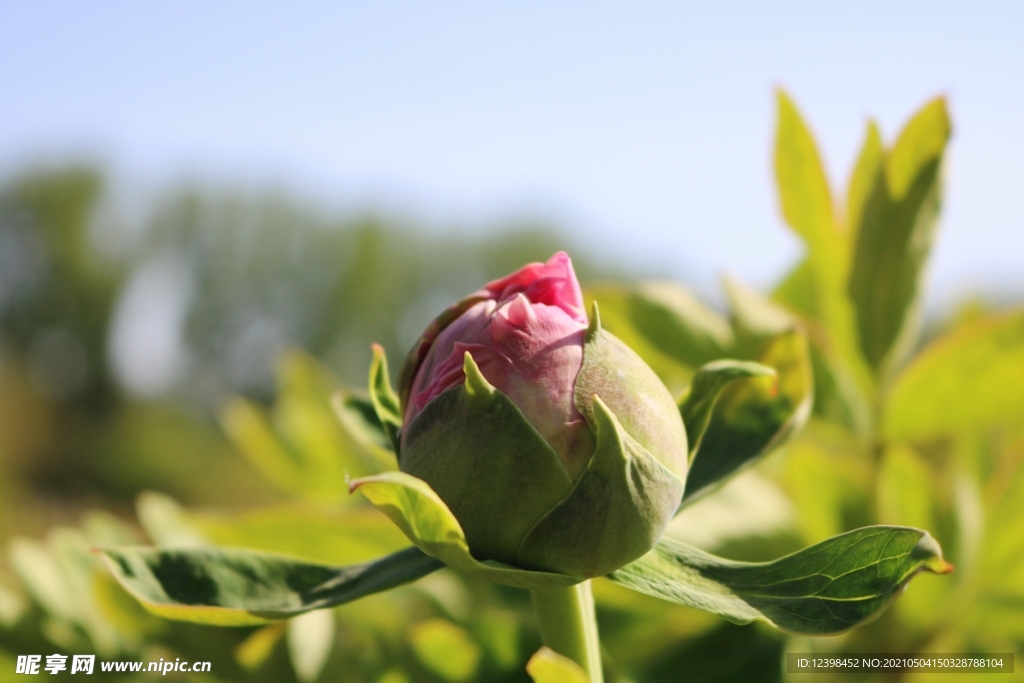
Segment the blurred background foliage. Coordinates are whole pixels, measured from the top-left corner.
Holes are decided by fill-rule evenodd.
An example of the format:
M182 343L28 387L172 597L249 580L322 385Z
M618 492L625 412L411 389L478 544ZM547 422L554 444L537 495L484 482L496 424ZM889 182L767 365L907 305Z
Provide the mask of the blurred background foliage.
M459 578L447 569L402 589L262 628L223 629L165 621L147 614L109 577L90 547L128 543L241 545L339 565L368 560L408 545L390 521L346 493L345 477L381 469L380 446L339 427L337 413L358 423L358 412L331 405L365 384L371 342L381 343L396 364L435 313L482 283L566 248L607 326L642 354L676 394L685 389L696 367L742 345L729 318L675 283L641 282L594 246L543 225L511 225L488 233L447 231L380 216L341 216L318 212L282 194L181 188L154 200L139 221L123 217L95 168L25 171L0 187L0 543L0 682L13 676L15 655L96 652L100 658L211 660L213 672L187 681L526 681L525 660L541 645L525 592ZM806 256L760 306L764 326L795 320L810 335L815 394L810 424L799 437L675 519L669 534L736 560L764 560L868 523L906 524L931 530L958 569L952 577L921 576L881 619L845 635L823 639L789 638L760 625L738 626L599 581L594 584L610 681L777 681L786 651L1024 652L1024 313L978 301L926 321L920 310L922 279L941 204L942 157L951 131L943 100L929 102L889 144L871 123L847 189L837 193L826 178L813 138L792 100L780 92L775 165L783 217L807 245ZM734 313L752 293L732 282L726 288Z

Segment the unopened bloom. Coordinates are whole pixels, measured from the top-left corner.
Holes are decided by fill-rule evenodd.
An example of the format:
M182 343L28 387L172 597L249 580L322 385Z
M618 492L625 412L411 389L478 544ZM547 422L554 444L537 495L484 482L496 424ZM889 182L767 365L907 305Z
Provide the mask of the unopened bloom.
M398 463L402 470L429 483L462 524L473 555L531 569L555 571L585 578L608 573L641 556L655 544L681 500L686 469L686 437L680 414L670 394L650 369L633 351L586 316L581 291L568 256L560 251L545 264L534 263L489 284L447 310L429 326L407 359L399 385L404 410Z

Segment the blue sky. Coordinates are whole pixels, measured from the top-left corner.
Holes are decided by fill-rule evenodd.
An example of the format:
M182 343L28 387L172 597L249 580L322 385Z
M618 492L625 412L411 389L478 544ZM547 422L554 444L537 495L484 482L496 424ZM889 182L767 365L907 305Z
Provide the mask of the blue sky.
M109 165L119 188L157 188L188 177L258 187L283 185L322 205L392 209L440 225L493 224L511 216L542 216L590 237L606 251L713 292L716 274L726 270L762 286L774 281L799 255L799 246L781 225L770 173L774 86L786 86L814 128L834 185L842 189L869 114L877 117L888 140L920 103L941 92L948 95L956 127L948 167L948 194L929 289L933 307L962 289L1024 290L1024 3L800 3L510 3L0 2L0 174L30 163L89 157Z

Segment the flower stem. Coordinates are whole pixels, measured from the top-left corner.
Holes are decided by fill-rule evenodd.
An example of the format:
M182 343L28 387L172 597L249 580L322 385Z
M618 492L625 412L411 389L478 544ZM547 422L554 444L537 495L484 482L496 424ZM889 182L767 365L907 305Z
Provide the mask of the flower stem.
M530 590L543 642L554 651L575 661L585 670L591 683L603 683L603 673L601 664L600 645L591 584L588 580L570 587Z

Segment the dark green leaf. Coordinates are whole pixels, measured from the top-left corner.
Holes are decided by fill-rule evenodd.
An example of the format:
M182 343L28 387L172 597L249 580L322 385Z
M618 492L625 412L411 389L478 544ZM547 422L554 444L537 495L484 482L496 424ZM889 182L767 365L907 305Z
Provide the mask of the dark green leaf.
M111 570L120 583L151 612L170 619L225 626L252 625L291 617L310 611L345 603L416 580L444 566L441 562L426 555L417 548L409 548L369 563L344 567L308 563L278 555L231 548L162 549L127 547L101 550Z
M714 406L723 389L729 384L737 379L761 376L775 376L775 369L753 362L722 359L704 365L696 372L690 387L680 400L680 410L686 429L689 448L689 454L691 461L699 447L701 440L706 429Z
M952 132L944 101L940 98L926 105L907 125L883 164L877 164L877 172L860 215L849 281L849 293L855 304L861 347L865 357L875 370L896 366L914 341L919 325L919 303L923 271L932 243L940 207L940 169L946 142Z
M683 504L689 504L739 470L777 446L805 421L810 411L812 395L812 382L806 337L800 330L791 329L761 343L755 357L759 364L773 368L777 374L734 380L722 390L700 439L700 443L691 463L687 478Z
M719 558L676 541L664 539L645 557L611 574L608 578L640 592L719 615L735 623L746 623L756 619L764 620L785 631L810 634L824 634L842 632L877 615L915 574L923 570L947 574L953 568L941 558L941 548L927 532L903 527L868 527L837 536L786 557L767 563L740 563Z

